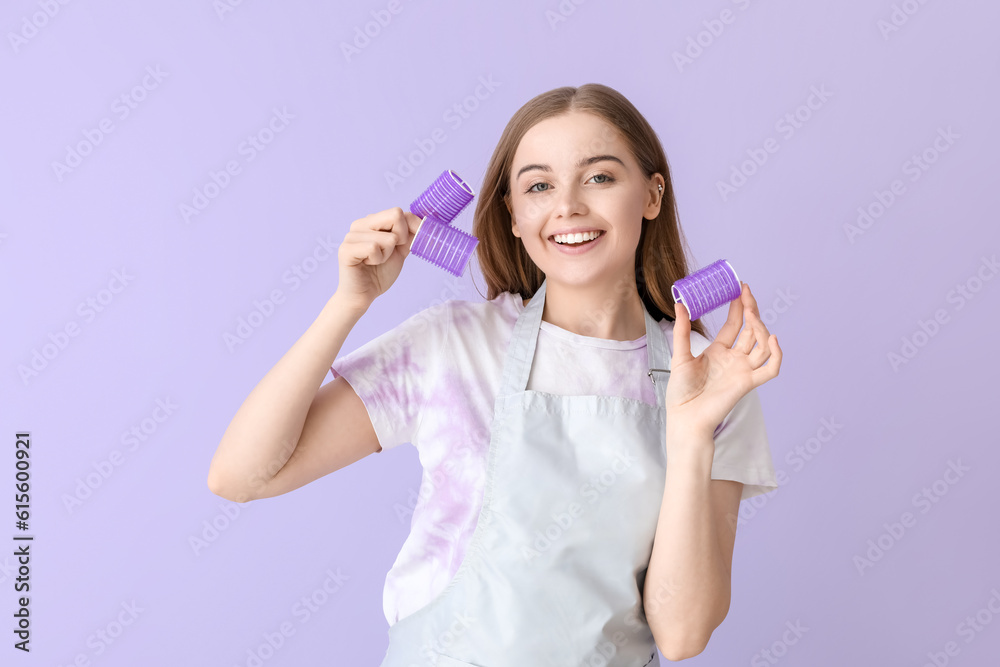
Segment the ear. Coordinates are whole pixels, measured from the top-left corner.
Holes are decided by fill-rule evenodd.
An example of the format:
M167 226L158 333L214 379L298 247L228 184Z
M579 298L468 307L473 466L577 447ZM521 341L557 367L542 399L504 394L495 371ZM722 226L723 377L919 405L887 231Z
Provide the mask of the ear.
M655 219L659 215L664 198L666 194L666 187L664 179L659 173L654 173L651 178L648 192L650 196L646 207L643 214L643 218L649 220ZM662 192L658 186L663 186Z

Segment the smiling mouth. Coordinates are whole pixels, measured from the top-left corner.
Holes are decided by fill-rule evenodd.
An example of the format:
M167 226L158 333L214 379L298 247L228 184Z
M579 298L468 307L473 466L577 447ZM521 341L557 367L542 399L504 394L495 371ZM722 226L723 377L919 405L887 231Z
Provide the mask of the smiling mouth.
M605 231L603 230L598 230L595 236L592 231L582 235L583 239L579 242L574 241L569 243L565 241L561 242L556 240L555 236L574 237L577 235L553 235L549 239L558 245L570 247L579 247L591 242L604 235Z

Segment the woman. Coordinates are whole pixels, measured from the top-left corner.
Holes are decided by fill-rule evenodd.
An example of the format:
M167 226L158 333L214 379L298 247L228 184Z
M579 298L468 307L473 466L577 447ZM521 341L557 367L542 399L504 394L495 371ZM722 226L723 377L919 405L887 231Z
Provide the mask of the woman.
M212 492L239 501L283 494L364 457L408 441L418 448L424 477L406 542L386 580L385 605L390 641L383 665L658 665L657 646L672 661L699 654L729 609L731 560L739 501L777 487L755 387L778 375L781 348L762 322L748 285L729 307L729 318L713 342L666 296L673 282L687 274L668 167L656 134L629 101L606 85L551 90L529 101L511 119L488 166L474 216L477 256L490 289L486 303L451 300L424 310L343 358L336 358L350 330L367 309L398 277L420 218L397 207L355 220L339 249L338 288L316 321L252 392L224 434L208 476ZM327 366L336 379L320 388Z

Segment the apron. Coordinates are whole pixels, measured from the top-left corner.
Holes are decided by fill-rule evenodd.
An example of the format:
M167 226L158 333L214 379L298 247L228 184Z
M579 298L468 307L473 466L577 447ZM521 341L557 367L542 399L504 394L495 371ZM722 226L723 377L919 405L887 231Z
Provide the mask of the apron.
M389 626L389 646L381 666L504 667L566 666L659 667L658 653L642 608L642 592L664 490L666 472L664 382L656 382L657 406L629 398L593 395L562 396L526 389L542 316L546 287L545 280L518 318L506 354L492 422L482 509L462 562L448 585L429 603ZM644 307L649 368L668 368L667 340L655 320Z

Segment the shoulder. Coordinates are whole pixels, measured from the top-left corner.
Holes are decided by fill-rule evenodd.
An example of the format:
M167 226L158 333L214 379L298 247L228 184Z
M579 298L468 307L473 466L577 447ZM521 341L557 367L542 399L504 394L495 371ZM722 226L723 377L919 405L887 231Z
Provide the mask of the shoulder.
M453 335L464 338L476 338L480 340L493 340L499 335L503 335L512 330L520 312L523 308L520 297L508 292L503 292L492 300L474 301L456 299L450 300L445 304L450 314Z
M457 324L475 322L495 322L501 320L516 320L519 313L523 308L520 297L509 292L503 292L492 300L475 301L455 299L445 302Z

